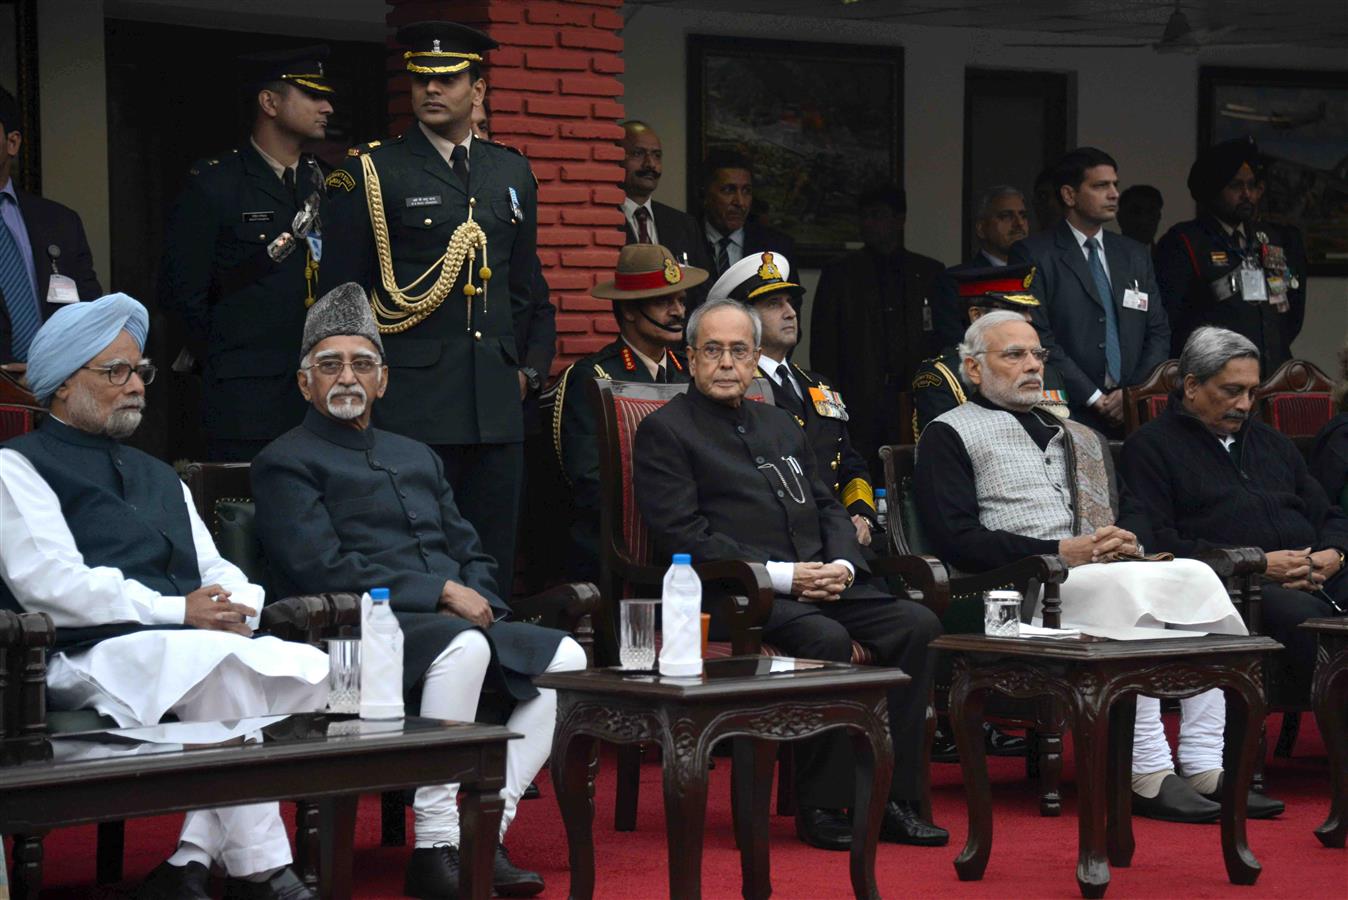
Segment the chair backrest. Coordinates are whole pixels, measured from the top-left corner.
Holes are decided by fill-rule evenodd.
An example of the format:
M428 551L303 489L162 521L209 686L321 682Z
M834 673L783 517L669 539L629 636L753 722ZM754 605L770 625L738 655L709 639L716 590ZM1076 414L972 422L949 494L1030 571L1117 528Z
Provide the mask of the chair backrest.
M1314 436L1336 414L1332 396L1333 384L1326 374L1312 363L1302 360L1289 360L1256 389L1256 402L1261 404L1261 414L1264 421L1279 432L1292 437Z
M1168 405L1169 395L1179 384L1179 361L1171 358L1159 364L1141 384L1123 388L1123 408L1125 433L1130 434L1143 424L1159 415Z
M39 417L44 411L37 407L5 403L0 405L0 442L31 432L36 427Z
M887 445L880 448L879 453L883 463L888 509L887 531L891 552L897 555L924 554L928 552L913 494L912 485L917 449L916 445Z
M189 462L183 469L181 474L191 493L198 513L215 540L217 549L222 557L240 568L252 583L267 586L266 570L255 528L255 508L251 494L250 468L248 463L213 463Z

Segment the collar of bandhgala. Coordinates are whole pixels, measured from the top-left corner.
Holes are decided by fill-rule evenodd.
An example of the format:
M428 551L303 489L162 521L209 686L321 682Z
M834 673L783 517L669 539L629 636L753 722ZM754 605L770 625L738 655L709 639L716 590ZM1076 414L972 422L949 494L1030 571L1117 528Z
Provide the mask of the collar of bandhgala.
M53 416L48 414L41 425L41 430L48 435L66 443L98 449L110 449L120 446L119 442L109 437L86 432L62 422Z
M363 430L358 430L350 425L326 416L311 406L306 413L304 421L305 428L320 437L330 442L349 449L366 450L374 447L374 430L368 427Z

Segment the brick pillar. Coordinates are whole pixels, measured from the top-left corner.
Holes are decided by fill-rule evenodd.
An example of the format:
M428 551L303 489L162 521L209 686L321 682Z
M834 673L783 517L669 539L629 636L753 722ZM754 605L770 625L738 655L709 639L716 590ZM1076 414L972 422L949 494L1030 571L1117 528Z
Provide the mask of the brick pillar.
M558 351L553 372L606 344L617 331L609 302L588 295L594 284L610 278L622 243L622 129L616 124L624 116L622 75L621 0L389 0L388 24L394 28L419 20L453 20L482 29L503 45L488 55L484 75L487 81L493 139L520 149L528 157L539 183L538 252L557 313ZM401 48L390 46L388 103L391 134L400 134L413 123Z

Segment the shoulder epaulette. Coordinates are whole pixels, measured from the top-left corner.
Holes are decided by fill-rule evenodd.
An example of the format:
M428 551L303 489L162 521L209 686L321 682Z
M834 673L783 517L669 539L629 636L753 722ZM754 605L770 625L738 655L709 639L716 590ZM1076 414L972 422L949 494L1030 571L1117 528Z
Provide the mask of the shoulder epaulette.
M222 154L218 157L210 158L204 158L194 163L189 169L189 175L199 175L202 171L218 165L224 159L228 159L230 156L237 155L238 149L231 149L228 153Z
M400 135L389 139L372 141L362 145L351 146L346 153L350 157L358 157L376 150L382 147L390 146L401 142L404 138Z
M483 142L507 150L527 159L523 151L511 145L499 141L495 139L487 139Z

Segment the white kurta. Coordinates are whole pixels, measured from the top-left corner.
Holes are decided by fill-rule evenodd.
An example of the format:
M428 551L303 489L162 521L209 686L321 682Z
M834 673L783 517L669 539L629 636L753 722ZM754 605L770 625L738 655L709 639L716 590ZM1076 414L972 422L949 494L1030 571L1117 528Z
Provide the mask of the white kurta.
M53 654L48 664L48 694L55 708L92 708L125 726L153 724L225 661L232 659L259 675L269 713L309 711L322 707L328 667L326 655L314 647L267 637L252 639L224 631L193 630L149 630L102 641L92 647ZM57 628L127 623L154 625L183 624L186 597L162 595L108 567L87 567L67 524L57 496L22 454L0 448L0 576L28 612L48 612ZM202 584L218 583L232 594L231 600L261 611L263 589L248 582L241 570L219 556L210 534L198 515L187 488L183 487ZM248 623L257 628L256 615Z

